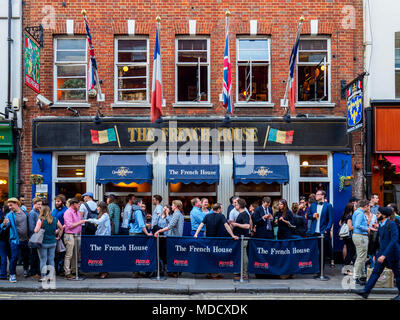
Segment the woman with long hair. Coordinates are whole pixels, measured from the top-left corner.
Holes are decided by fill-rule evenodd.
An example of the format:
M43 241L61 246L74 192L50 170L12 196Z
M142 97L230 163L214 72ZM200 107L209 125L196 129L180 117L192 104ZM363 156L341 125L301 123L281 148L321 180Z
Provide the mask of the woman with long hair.
M278 232L277 234L278 240L286 239L290 239L293 238L292 233L292 229L294 225L294 220L292 211L288 208L288 205L286 200L285 199L281 199L278 203L278 211L275 216L275 223L278 227Z
M339 222L339 226L341 226L345 223L347 224L350 232L349 236L343 239L345 246L343 250L345 253L344 261L344 265L348 265L352 264L353 261L354 263L354 257L356 253L356 249L354 244L352 240L353 227L352 222L352 216L354 212L354 207L353 203L349 202L346 206Z
M47 273L45 269L46 263L54 268L54 262L55 252L57 241L62 237L63 227L60 222L57 218L52 216L51 211L48 205L42 205L38 219L34 231L35 233L39 232L42 227L45 231L41 247L38 249L38 253L40 261L41 279L38 280L41 282L46 280L46 275ZM58 234L56 238L56 230L58 227Z
M95 235L100 236L110 236L111 234L111 222L108 210L108 206L105 202L101 201L100 201L97 206L97 210L98 214L97 219L88 219L84 221L87 222L92 223L97 225L97 227ZM103 272L105 273L100 273L100 277L103 279L108 277L108 272Z
M293 213L288 207L287 201L285 199L281 199L278 203L278 210L279 210L276 214L274 218L274 223L278 226L278 230L277 235L278 240L289 239L297 237L293 235L294 219ZM295 279L295 275L280 275L280 279L286 279L290 277Z

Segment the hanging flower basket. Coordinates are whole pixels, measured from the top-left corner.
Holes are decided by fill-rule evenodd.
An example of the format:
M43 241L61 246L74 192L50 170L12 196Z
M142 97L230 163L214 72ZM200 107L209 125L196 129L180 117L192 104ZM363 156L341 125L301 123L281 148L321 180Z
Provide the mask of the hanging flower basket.
M353 185L354 181L354 177L346 177L343 182L344 186L349 186Z
M43 182L43 176L39 174L31 174L30 176L30 180L31 184L38 185L42 184Z
M352 176L341 176L339 175L340 184L339 186L339 190L340 192L346 187L353 185L354 181L354 177Z

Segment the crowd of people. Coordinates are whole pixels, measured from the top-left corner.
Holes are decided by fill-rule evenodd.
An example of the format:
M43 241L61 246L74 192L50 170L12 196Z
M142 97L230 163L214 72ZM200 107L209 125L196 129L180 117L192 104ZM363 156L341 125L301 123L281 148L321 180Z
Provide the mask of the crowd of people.
M51 211L47 199L35 198L32 202L32 209L28 214L27 209L19 199L11 198L6 202L0 216L0 279L7 279L11 282L16 282L16 268L18 260L22 261L25 278L30 276L42 282L46 276L46 264L54 267L57 274L68 279L73 278L78 270L75 258L80 249L80 235L97 235L108 236L112 235L149 236L183 236L184 224L183 206L181 200L173 200L171 204L164 204L160 195L152 196L153 213L148 212L145 202L133 194L128 195L127 202L122 210L115 196L109 194L106 201L95 202L93 193L88 192L82 195L82 199L74 198L67 200L63 194L55 196L55 208ZM224 216L224 209L220 203L213 204L211 208L207 198L195 198L191 200L192 208L190 214L190 235L194 237L219 237L230 236L236 240L244 236L243 246L247 251L248 237L282 240L324 235L324 257L330 261L330 267L335 268L332 244L334 219L333 208L326 198L326 192L321 189L307 198L302 197L290 207L285 199L273 201L268 196L262 199L261 204L255 203L247 204L244 198L232 197ZM353 276L357 284L363 285L366 281L365 266L373 264L373 254L378 250L379 206L378 196L374 194L370 200L360 200L352 197L345 208L338 226L347 224L349 232L344 238L343 257L345 265L354 265ZM29 247L29 240L33 234L38 232L44 228L44 238L40 248ZM165 237L160 237L160 253L161 271L165 271L166 260ZM400 224L397 206L389 203L390 219ZM247 279L247 255L244 254L244 279ZM207 274L207 278L220 279L223 275L215 274ZM149 276L134 272L133 277ZM108 277L108 272L98 274L102 278ZM177 277L178 273L167 273L172 277ZM294 275L281 275L282 278L294 277ZM7 260L9 264L9 276L7 276Z

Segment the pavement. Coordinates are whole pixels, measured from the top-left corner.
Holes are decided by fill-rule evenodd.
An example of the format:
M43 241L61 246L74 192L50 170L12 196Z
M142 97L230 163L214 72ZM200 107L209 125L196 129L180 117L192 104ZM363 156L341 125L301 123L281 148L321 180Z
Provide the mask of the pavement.
M198 274L182 273L179 278L168 278L164 280L155 280L148 278L132 278L132 273L111 273L107 279L100 279L95 273L88 273L80 280L68 280L57 276L53 288L43 288L42 283L30 277L23 278L23 270L21 266L17 266L17 283L11 283L7 280L0 280L0 292L43 292L47 291L91 293L111 293L172 294L193 295L204 293L224 294L229 293L269 293L330 294L341 294L350 293L355 289L362 288L355 285L350 276L341 275L341 265L337 265L335 269L325 268L325 274L330 279L326 281L312 278L315 275L297 275L295 279L282 279L272 276L267 279L257 279L254 275L250 275L248 282L238 282L233 280L233 274L225 274L223 279L216 280L206 279L205 274ZM371 294L390 294L397 295L397 288L374 288Z

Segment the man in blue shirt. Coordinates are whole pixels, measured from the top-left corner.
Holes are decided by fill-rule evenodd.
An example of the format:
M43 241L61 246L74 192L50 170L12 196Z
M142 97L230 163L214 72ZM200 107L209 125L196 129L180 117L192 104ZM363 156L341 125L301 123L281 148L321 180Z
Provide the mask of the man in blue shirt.
M138 198L134 198L131 213L129 219L129 235L137 236L138 235L144 235L151 236L151 233L148 232L146 228L144 216L140 206L142 205L142 199Z
M370 277L363 290L358 290L354 292L366 299L382 273L386 267L392 269L396 282L399 293L400 293L400 265L399 267L400 256L399 233L398 228L395 222L388 219L392 214L391 209L386 207L380 207L378 211L379 231L378 229L379 243L379 248L376 254L376 264ZM391 300L400 300L400 294L399 294Z
M66 204L66 197L62 194L60 194L55 197L55 207L52 211L52 216L58 219L63 226L64 224L64 213L66 212L67 208L65 204ZM65 252L56 252L55 255L55 260L54 258L56 273L58 275L63 275L64 271L64 262ZM63 238L64 234L63 233L61 240L63 242Z
M199 226L202 222L206 214L201 210L201 200L198 198L194 198L190 201L193 207L190 213L191 227L191 236L194 236ZM203 227L198 234L198 237L204 237L205 233L205 227Z
M141 211L142 199L138 198L135 198L132 202L132 208L128 219L129 223L129 235L132 236L140 236L144 235L151 236L152 234L147 231L145 222L145 218L142 209ZM133 275L134 278L138 278L140 277L140 273L138 272L134 272Z
M353 214L352 218L353 230L353 234L352 239L354 244L356 248L356 253L357 257L354 266L354 273L353 277L358 285L364 285L366 280L365 265L366 260L367 256L368 244L368 235L370 229L368 225L367 215L369 214L370 205L368 200L364 199L359 201L357 210Z

